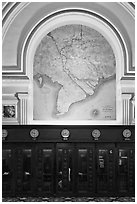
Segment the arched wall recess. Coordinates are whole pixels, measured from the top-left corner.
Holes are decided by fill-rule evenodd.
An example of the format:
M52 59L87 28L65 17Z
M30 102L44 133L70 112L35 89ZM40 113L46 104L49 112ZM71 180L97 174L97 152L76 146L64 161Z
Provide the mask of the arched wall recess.
M116 120L106 121L82 121L82 120L77 122L75 121L66 121L62 123L65 124L101 124L122 124L122 105L121 88L120 81L122 77L124 74L124 69L128 62L128 57L126 48L123 40L114 27L114 29L113 30L109 23L101 17L100 17L96 14L74 9L75 10L67 10L58 12L58 15L53 14L53 16L46 19L41 20L34 29L30 32L28 37L25 42L24 47L23 53L25 53L26 73L30 80L28 104L28 117L27 115L28 120L28 124L34 123L39 124L61 124L61 122L59 121L34 121L33 118L33 62L34 56L36 49L41 41L48 33L57 28L66 25L75 24L79 24L84 25L96 30L104 36L112 47L116 60L116 82L117 86L116 91ZM126 61L125 63L125 61L126 56L127 57Z
M19 67L21 72L14 71L8 75L8 71L3 79L4 90L8 90L4 87L7 87L7 82L6 77L11 76L12 82L15 87L14 90L20 101L20 112L22 113L21 118L19 124L29 124L33 123L46 124L51 124L50 121L34 121L33 118L33 62L34 56L36 49L43 37L51 31L57 28L65 25L76 24L81 24L96 30L104 36L112 47L116 60L116 82L117 86L116 93L116 120L112 121L105 121L105 124L129 124L129 103L133 92L134 94L134 72L130 70L131 58L131 51L127 45L125 40L116 26L103 16L95 12L88 10L84 9L67 9L63 10L57 11L43 18L38 22L33 27L29 32L25 39L22 43L21 49L19 53L20 61ZM78 124L91 124L91 121L79 121ZM104 124L104 122L98 121L92 121L92 124ZM69 121L69 124L77 124L76 121ZM130 93L130 97L128 96L125 100L126 93ZM132 91L128 88L129 85L129 80ZM57 124L61 124L54 121L52 123ZM19 79L23 82L21 86ZM25 88L22 89L22 85L25 85ZM124 121L125 114L127 118L126 117L125 123ZM18 85L21 88L17 90ZM125 93L122 95L123 91ZM128 104L126 106L123 104ZM68 124L68 122L65 123Z

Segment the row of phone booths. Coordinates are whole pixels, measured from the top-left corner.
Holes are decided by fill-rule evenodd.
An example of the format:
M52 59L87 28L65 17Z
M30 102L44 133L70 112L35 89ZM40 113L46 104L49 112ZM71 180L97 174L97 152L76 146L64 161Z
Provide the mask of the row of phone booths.
M2 190L3 196L65 196L134 196L135 186L135 151L134 147L135 135L135 130L134 126L48 126L36 125L10 126L6 125L2 127L2 137L3 141L2 148Z

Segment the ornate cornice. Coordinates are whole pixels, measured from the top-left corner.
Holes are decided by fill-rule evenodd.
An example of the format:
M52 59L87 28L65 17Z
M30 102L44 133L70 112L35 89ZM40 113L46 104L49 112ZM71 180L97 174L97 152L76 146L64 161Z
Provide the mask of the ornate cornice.
M128 13L134 18L135 18L135 3L133 2L119 2L119 4L123 6Z

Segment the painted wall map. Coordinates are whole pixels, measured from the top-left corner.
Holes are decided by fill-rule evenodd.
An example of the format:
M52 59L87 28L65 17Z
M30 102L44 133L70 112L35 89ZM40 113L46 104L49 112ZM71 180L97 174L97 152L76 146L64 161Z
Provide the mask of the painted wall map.
M33 67L34 67L33 74L33 101L34 105L33 110L33 119L36 120L116 120L116 63L113 51L106 39L97 31L88 27L81 25L67 25L58 28L47 34L41 41L36 50Z

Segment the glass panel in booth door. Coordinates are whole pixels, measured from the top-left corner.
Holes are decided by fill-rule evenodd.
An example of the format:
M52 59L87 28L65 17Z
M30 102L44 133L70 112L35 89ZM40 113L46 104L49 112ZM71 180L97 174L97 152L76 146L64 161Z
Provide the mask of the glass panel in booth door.
M97 167L96 172L96 181L97 189L96 187L97 193L107 195L110 193L111 194L113 194L115 187L114 182L115 184L115 152L114 145L109 144L106 144L102 145L97 145L96 152L96 163Z
M121 145L118 150L118 173L117 188L119 193L123 193L124 194L129 193L134 194L135 186L135 163L134 165L135 159L134 161L135 154L134 147L130 147L130 145L127 146Z
M2 152L2 189L3 193L12 193L13 189L13 184L12 186L13 180L13 174L14 170L13 167L14 169L13 158L13 150L9 148L5 149L3 149Z
M56 183L56 189L58 194L66 194L68 195L73 193L74 181L74 148L72 146L60 144L61 145L57 145L57 149L56 160L57 168L56 172L57 176Z
M54 145L50 144L42 144L37 146L37 149L36 154L37 152L36 160L37 164L36 171L36 193L39 195L45 195L53 194L54 178L54 173L55 175L54 168Z
M94 181L95 175L95 170L94 153L94 146L89 144L79 145L81 144L77 145L77 161L76 159L77 166L76 170L77 178L77 190L78 194L84 195L90 193L88 194L93 195L95 188L94 190L95 183L95 179Z

